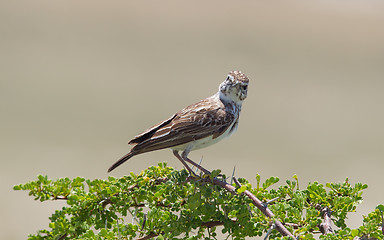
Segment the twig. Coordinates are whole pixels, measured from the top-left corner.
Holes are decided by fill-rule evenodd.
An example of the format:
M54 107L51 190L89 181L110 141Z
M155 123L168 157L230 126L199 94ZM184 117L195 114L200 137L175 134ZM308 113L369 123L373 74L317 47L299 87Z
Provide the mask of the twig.
M210 221L208 222L203 222L201 226L204 227L210 228L218 226L224 225L224 222L220 221ZM233 219L232 222L236 223L235 219L234 221Z
M301 227L301 225L293 223L283 223L284 226L289 226L295 229L297 229Z
M61 240L67 237L68 233L65 233L65 234L59 237L58 240Z
M139 240L147 240L155 237L159 235L160 234L154 233L150 233L150 234L143 237L136 239Z
M233 181L235 182L236 186L240 188L242 186L240 182L238 181L236 177L233 177Z
M68 200L68 197L66 196L53 196L53 200Z

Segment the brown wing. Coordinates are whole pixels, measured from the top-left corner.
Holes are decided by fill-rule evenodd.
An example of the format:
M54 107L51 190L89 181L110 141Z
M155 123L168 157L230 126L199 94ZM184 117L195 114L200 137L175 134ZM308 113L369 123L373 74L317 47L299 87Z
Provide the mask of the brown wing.
M150 129L133 139L130 143L138 143L131 151L141 153L177 146L212 135L215 138L221 135L228 129L235 120L236 117L232 114L225 111L225 107L222 103L217 101L213 98L208 98L182 110L169 119Z
M173 116L166 120L148 129L142 133L134 137L128 144L136 144L144 141L151 138L157 131L165 126L171 122L176 116L176 114L173 115Z

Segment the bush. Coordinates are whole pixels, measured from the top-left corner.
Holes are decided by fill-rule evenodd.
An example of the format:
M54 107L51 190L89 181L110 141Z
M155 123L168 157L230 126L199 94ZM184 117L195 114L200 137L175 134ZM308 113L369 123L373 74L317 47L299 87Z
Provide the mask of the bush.
M29 235L29 239L146 239L154 238L161 239L217 239L219 229L227 238L238 239L266 235L271 239L310 239L317 235L317 239L383 239L383 216L384 206L380 205L367 216L363 216L363 225L356 229L350 229L345 222L348 213L353 212L362 200L362 194L367 185L359 183L352 186L347 179L342 183L328 183L324 185L317 182L311 183L304 189L300 189L297 176L278 187L273 188L280 178L272 177L262 182L259 175L256 175L257 184L255 188L245 179L233 178L233 183L225 183L226 175L221 175L219 170L213 171L211 175L191 176L184 170L176 171L160 162L157 166L150 167L138 175L132 174L119 178L110 177L106 180L97 179L91 180L78 177L74 179L64 178L52 181L46 176L38 176L38 180L14 186L14 190L26 190L37 200L43 201L52 200L64 200L69 204L51 215L48 229L40 230L34 235Z

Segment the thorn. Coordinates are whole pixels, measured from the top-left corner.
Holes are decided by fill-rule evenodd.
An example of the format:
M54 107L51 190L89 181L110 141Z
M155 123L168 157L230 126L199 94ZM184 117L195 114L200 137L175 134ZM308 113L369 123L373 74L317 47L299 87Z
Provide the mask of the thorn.
M116 219L117 228L118 232L118 239L121 239L121 237L119 225L119 219Z
M269 204L279 199L281 197L277 197L268 201L267 202L266 204Z
M198 164L200 167L201 165L201 163L203 159L203 156L201 156L201 158ZM195 175L197 173L198 169L196 166L196 168Z
M106 218L105 221L105 229L107 229L107 222L108 224L107 219L109 218ZM103 212L103 214L104 214L104 213Z
M263 203L264 207L267 208L269 204L279 199L281 197L277 197L275 198L270 200L265 203Z
M264 240L267 240L273 229L277 228L276 227L275 223L272 223L271 227L269 228L265 237Z
M146 223L146 219L147 215L148 214L144 213L142 227L141 228L141 232L144 228Z
M233 172L231 177L231 181L230 185L232 185L235 172L236 166L237 165L234 165Z
M132 224L135 224L135 221L138 225L139 223L139 222L136 216L136 207L135 210L132 212L133 211L128 208L128 210L132 216Z
M250 207L248 203L247 205L246 205L248 210L251 217L253 217L253 215Z

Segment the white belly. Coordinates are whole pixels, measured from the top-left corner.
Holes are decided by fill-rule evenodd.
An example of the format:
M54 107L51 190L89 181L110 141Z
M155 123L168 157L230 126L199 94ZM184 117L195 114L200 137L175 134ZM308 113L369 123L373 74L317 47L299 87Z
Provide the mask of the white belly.
M187 147L188 149L189 147L190 151L207 147L216 143L227 137L228 137L235 132L236 132L237 128L237 122L235 121L236 126L231 125L223 134L218 137L214 139L213 140L213 136L208 136L208 137L193 141L193 142L188 143L181 145L180 145L170 148L177 151L184 151Z

